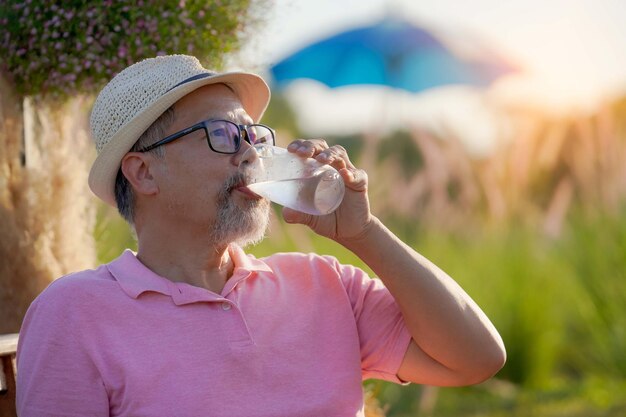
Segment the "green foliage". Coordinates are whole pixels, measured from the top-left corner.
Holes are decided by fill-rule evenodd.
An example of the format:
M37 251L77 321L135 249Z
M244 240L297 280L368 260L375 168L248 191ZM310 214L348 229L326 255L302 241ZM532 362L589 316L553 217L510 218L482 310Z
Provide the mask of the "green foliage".
M566 357L573 372L591 374L616 378L626 378L626 213L616 216L602 216L596 213L588 214L577 213L565 238L559 244L559 252L563 254L564 260L575 269L574 283L580 289L575 312L576 322L570 328L571 341Z
M96 242L96 255L99 263L107 263L118 257L123 250L128 249L137 250L137 244L126 221L119 215L116 209L103 203L99 203L94 230L93 234Z
M122 69L135 62L157 55L180 53L195 55L209 67L219 67L222 63L222 55L238 47L238 37L245 25L250 23L248 12L251 0L208 1L202 0L137 0L109 0L98 2L80 1L7 0L0 3L0 26L4 27L0 39L0 64L12 79L18 93L35 96L61 98L81 92L94 92Z
M434 411L431 415L435 417L593 417L621 417L626 411L626 401L623 396L626 385L623 381L590 378L582 380L577 384L570 383L543 390L529 389L520 389L497 381L473 387L440 389L437 403ZM424 416L420 413L404 414L388 413L388 417L413 416Z
M500 376L516 383L532 386L544 386L555 371L557 358L565 341L562 324L563 305L575 300L559 299L554 298L566 284L565 280L568 275L568 266L548 254L549 248L540 238L526 231L513 228L505 233L498 233L461 239L456 239L434 234L429 236L422 245L424 253L448 271L483 307L499 329L507 347L509 359Z

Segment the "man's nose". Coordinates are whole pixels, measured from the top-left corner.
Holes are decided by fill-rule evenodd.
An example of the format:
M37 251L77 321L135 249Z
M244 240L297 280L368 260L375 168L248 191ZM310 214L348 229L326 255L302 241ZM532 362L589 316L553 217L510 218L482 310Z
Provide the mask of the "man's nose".
M256 149L246 141L242 141L241 146L239 150L235 155L234 162L240 169L253 166L259 162L259 156Z

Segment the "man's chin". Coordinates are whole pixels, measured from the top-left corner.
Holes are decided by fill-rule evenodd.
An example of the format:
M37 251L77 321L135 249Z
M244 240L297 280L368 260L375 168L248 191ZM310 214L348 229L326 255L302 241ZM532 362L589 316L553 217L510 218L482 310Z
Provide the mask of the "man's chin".
M210 234L210 239L211 243L217 246L233 243L243 247L256 244L262 241L269 226L270 210L270 204L268 200L262 199L250 199L245 201L245 204L240 205L241 201L234 203L232 199L218 210L218 216Z
M242 247L252 246L257 244L261 242L265 237L268 229L269 223L269 211L264 217L260 217L256 223L246 232L234 238L232 241L238 245Z

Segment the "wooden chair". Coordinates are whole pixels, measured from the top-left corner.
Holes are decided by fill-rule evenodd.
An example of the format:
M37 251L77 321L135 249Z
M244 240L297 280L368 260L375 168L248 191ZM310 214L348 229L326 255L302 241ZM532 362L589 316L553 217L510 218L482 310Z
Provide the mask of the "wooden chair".
M18 339L19 334L9 334L5 335L0 335L0 417L14 417L17 415L15 402L16 394L16 377L17 373L16 354Z

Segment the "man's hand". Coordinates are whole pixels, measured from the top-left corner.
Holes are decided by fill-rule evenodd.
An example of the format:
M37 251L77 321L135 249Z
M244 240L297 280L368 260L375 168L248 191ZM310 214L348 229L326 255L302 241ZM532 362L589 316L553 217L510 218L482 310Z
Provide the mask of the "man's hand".
M310 140L295 140L286 148L291 152L303 157L311 157L324 164L328 164L337 169L344 181L346 186L344 199L336 211L327 215L319 216L308 215L289 208L283 208L283 215L286 222L305 224L318 234L339 241L348 241L360 238L365 232L372 221L367 193L368 178L366 172L355 167L350 160L345 149L339 145L330 147L323 139L312 139Z

